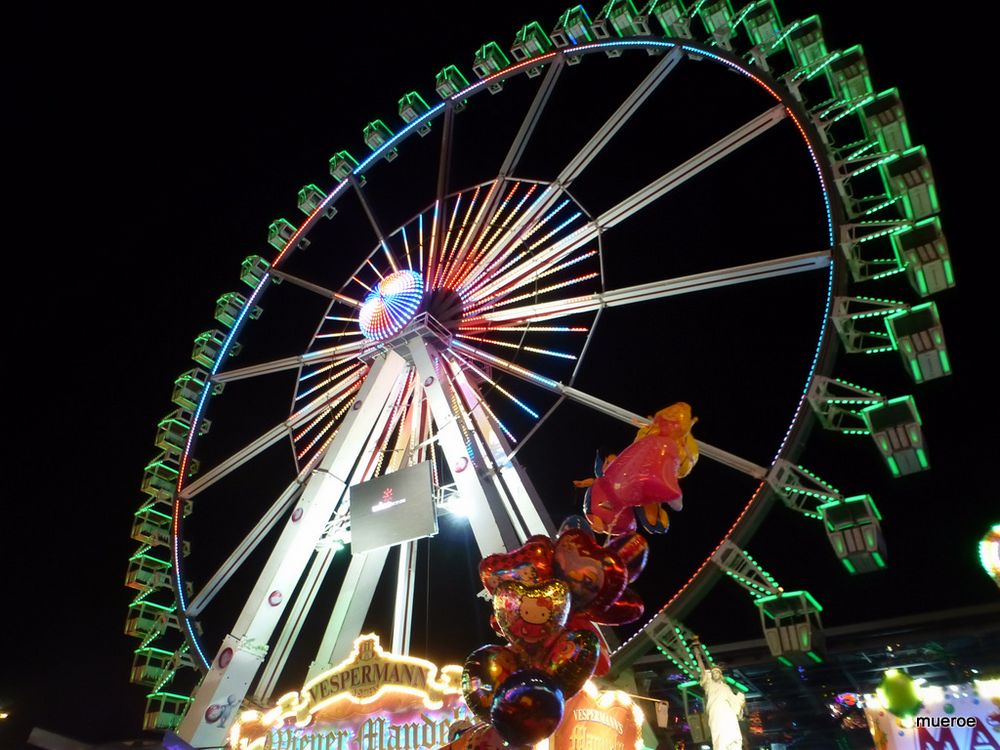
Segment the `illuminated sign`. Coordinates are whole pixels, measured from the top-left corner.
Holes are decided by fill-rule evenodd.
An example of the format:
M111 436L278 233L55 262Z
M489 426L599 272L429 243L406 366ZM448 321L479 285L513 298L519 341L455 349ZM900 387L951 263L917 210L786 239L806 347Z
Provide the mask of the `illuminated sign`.
M566 701L563 720L552 736L538 745L536 750L643 750L642 735L643 713L631 700L628 695L620 691L601 691L589 680L579 693Z
M430 462L424 462L415 466L382 476L351 487L350 494L352 553L364 552L434 535L438 532L433 498Z
M865 713L876 750L988 750L1000 750L1000 680L982 680L971 685L921 686L917 688L924 706L916 716L902 720L885 710L875 695L865 695Z
M301 691L285 694L270 711L244 711L230 732L230 746L242 750L430 750L449 742L451 724L471 717L461 697L461 666L452 665L439 669L430 661L383 651L375 634L358 638L349 659L308 681Z

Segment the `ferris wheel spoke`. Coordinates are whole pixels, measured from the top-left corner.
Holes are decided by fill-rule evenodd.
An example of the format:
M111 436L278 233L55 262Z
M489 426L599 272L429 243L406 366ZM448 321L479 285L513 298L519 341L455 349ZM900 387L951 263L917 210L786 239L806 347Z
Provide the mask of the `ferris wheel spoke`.
M576 156L570 161L555 182L565 190L584 170L603 149L617 132L626 124L639 108L673 70L683 57L680 47L676 47L663 56L654 68L626 99L609 119L592 137Z
M489 467L498 493L502 498L521 541L535 534L553 535L556 529L522 467L508 459L514 438L493 411L477 386L469 380L463 368L470 363L452 352L446 358L450 367L449 377L453 388L463 399L470 424L483 448L483 453L490 461Z
M367 341L358 341L326 348L301 355L294 356L215 374L212 378L212 383L225 383L298 368L302 366L342 362L356 357L367 345Z
M499 219L499 224L488 239L486 230L476 244L476 251L458 285L466 296L470 296L510 264L509 258L516 253L527 232L534 231L546 223L563 208L571 202L567 199L557 202L561 195L552 185L546 186L530 204L528 202L537 190L537 184L532 184L525 193L510 210L504 210L522 184L519 180L505 197L487 229L492 229ZM529 227L528 220L536 222Z
M504 179L510 176L515 170L549 100L565 64L565 57L559 55L549 65L541 84L515 137L509 148L498 174L498 179Z
M352 174L349 178L356 194L379 242L385 256L393 272L398 271L400 267L394 255L389 247L386 236L382 229L380 224L376 217L374 210L367 198L359 180Z
M450 281L457 270L465 251L462 240L470 224L470 219L476 207L482 186L476 186L466 208L462 211L463 193L456 196L442 246L441 257L441 270L439 274L440 285L450 288ZM460 212L464 217L456 229L455 224Z
M437 277L439 268L444 259L440 257L444 234L440 226L445 205L450 176L453 139L454 119L454 104L449 101L445 108L443 120L436 187L436 195L430 241L428 247L426 281L431 289Z
M565 64L565 57L557 56L548 67L541 84L501 165L496 178L493 182L482 207L468 233L468 240L455 264L455 268L460 268L473 249L478 247L483 240L499 207L509 177L513 174L555 87L556 83Z
M668 192L678 187L708 167L746 145L784 119L788 113L784 105L779 104L771 108L721 139L685 162L627 198L598 217L596 223L601 230L615 226Z
M278 281L287 282L316 294L322 297L339 301L351 307L359 308L363 302L338 292L333 291L283 271L274 269L270 269L268 273Z
M617 225L672 190L678 187L708 167L750 142L786 117L787 111L783 105L776 105L669 172L637 191L592 221L572 232L522 263L514 265L481 288L477 294L483 295L533 274L543 273L589 242L597 239L601 232Z
M520 379L528 382L614 418L637 427L651 423L650 419L579 390L533 372L482 350L474 348L460 341L453 341L452 346L458 348L473 358L489 363L493 367ZM757 479L763 479L768 472L765 468L714 446L698 441L700 452L705 456Z
M832 251L826 250L773 259L761 262L726 268L581 296L504 309L489 310L465 321L460 328L487 331L506 328L510 325L535 323L612 307L627 305L726 286L753 282L774 277L828 268L832 259Z
M505 296L518 288L598 254L595 249L572 257L573 249L569 250L570 259L563 263L555 262L535 265L535 256L544 256L546 243L582 218L583 212L572 206L567 213L562 212L573 203L567 197L538 221L514 243L496 256L482 271L482 278L466 286L466 295L475 307L485 305L490 300ZM574 238L578 232L585 232L588 226L584 224L577 229L569 229L565 239ZM549 230L537 238L532 236L551 223ZM555 241L549 248L559 245L561 241ZM534 238L529 244L526 240ZM559 221L553 221L558 215Z
M356 383L363 378L364 372L360 367L354 369L333 387L287 419L262 434L232 455L225 459L196 480L185 486L179 495L184 499L191 499L270 447L325 410L331 410L353 391Z
M185 613L189 617L198 617L205 608L267 535L278 521L291 507L297 498L309 473L304 471L297 476L280 495L202 588L191 600Z

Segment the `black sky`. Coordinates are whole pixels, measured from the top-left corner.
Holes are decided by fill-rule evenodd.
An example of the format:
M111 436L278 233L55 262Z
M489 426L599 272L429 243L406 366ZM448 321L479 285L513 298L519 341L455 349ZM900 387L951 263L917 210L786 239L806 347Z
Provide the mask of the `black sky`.
M16 197L7 218L8 309L7 402L10 408L3 548L7 585L2 617L6 655L0 661L0 703L9 704L15 720L0 726L0 744L13 743L32 724L91 740L136 736L142 720L142 689L127 684L133 643L121 633L129 592L120 585L133 544L129 531L143 465L152 457L154 425L169 409L170 382L187 368L192 337L211 326L214 299L237 286L239 262L250 253L265 253L266 225L280 215L295 220L294 192L305 183L324 179L326 158L343 147L362 154L362 125L378 116L396 123L395 102L414 87L431 100L434 72L452 62L469 71L474 50L490 38L506 44L520 25L535 18L550 28L562 6L479 6L448 2L393 9L362 4L318 10L289 5L266 10L161 7L114 11L105 8L37 9L19 24L31 51L12 58L8 188ZM994 267L989 180L996 168L993 139L971 71L983 70L987 50L960 42L971 30L934 28L907 3L781 2L785 20L819 12L831 48L863 43L877 89L899 86L916 142L926 143L937 179L959 287L938 297L956 375L913 389L892 354L877 362L845 362L848 378L896 394L914 391L923 414L933 471L892 482L865 439L816 434L807 452L810 465L848 493L871 492L885 515L892 567L879 576L849 580L833 561L818 529L780 510L752 545L755 555L780 581L808 588L826 605L827 623L838 624L988 601L997 591L976 566L973 544L1000 515L992 482L996 409L986 360ZM721 318L714 303L671 309L672 325L655 336L640 321L602 329L586 382L643 414L687 395L682 385L696 372L698 394L724 394L744 387L740 368L779 369L779 343L798 323L762 334L740 319L749 309L779 315L778 289ZM628 431L569 408L547 427L546 444L523 453L525 463L558 515L573 509L569 480L586 475L595 449L618 450L630 439ZM644 577L648 604L658 608L722 535L723 526L700 525L680 515ZM795 395L782 386L779 393L746 392L742 414L691 398L712 443L746 446L757 410L788 409ZM754 636L756 613L739 591L719 587L691 621L709 643ZM703 338L680 363L663 354L673 337L697 329L692 320L704 320ZM687 490L689 507L714 503L723 485L693 475ZM758 174L731 181L733 203L756 200L745 183L769 178ZM781 217L797 204L761 203L756 212ZM677 232L696 236L698 216L693 214ZM475 616L471 586L454 586ZM434 586L432 602L453 594Z

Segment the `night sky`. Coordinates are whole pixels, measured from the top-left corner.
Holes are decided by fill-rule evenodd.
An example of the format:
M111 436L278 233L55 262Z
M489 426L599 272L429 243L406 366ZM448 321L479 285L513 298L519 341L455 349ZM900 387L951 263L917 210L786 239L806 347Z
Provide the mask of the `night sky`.
M295 192L309 181L328 186L327 159L342 148L365 155L360 129L378 116L397 128L396 100L414 88L432 102L434 72L454 62L470 76L473 51L492 38L506 48L519 26L534 18L550 29L563 7L555 4L497 5L473 20L467 3L446 2L389 11L370 4L317 12L290 5L255 15L248 9L40 10L19 20L32 52L12 60L7 176L16 201L7 218L9 447L2 547L6 572L0 702L13 716L0 726L0 745L16 747L33 725L92 741L140 736L144 689L127 684L134 642L121 633L131 592L122 586L142 468L152 457L155 425L168 411L173 378L193 366L188 357L194 335L216 326L212 316L216 296L240 288L239 263L252 253L270 256L265 229L279 215L296 222ZM988 184L997 161L970 72L983 69L985 50L958 45L972 29L935 28L905 3L780 1L784 21L819 12L830 49L863 43L877 90L899 86L915 142L928 146L959 287L937 297L955 375L914 387L896 354L839 359L835 374L891 396L914 393L923 418L933 471L893 481L869 439L813 432L801 460L847 494L871 493L883 512L891 567L882 573L851 579L836 562L818 525L778 507L748 549L787 588L807 588L825 605L825 623L835 625L993 601L998 591L977 566L974 544L1000 514L991 480L995 446L987 431L996 415L986 361L993 264ZM766 466L782 436L808 368L825 282L796 279L676 299L602 319L576 385L641 414L687 399L700 419L695 435ZM608 288L821 248L815 185L801 147L786 131L659 203L644 221L608 238ZM617 152L598 159L576 198L598 212L628 192L629 180L655 177L768 106L733 75L686 63L657 95L655 128L623 130ZM489 637L485 606L474 598L476 552L469 534L448 517L429 563L422 544L413 652L441 662L457 660ZM656 544L641 586L649 611L659 608L710 552L754 487L752 482L704 462L685 483L686 509ZM571 72L524 159L529 177L550 178L652 64L639 52L615 62L591 56ZM563 406L519 455L557 521L576 510L580 497L569 481L589 476L595 451L617 452L632 439L631 429L576 406ZM191 516L192 575L202 582L285 481L289 460L275 455ZM454 191L491 177L536 85L517 79L501 97L478 96L457 119ZM398 162L373 166L370 184L386 227L394 228L432 202L438 127L431 138L404 143ZM221 437L205 447L208 465L289 413L287 380L223 393L213 417ZM293 297L249 327L237 367L300 351L315 325L315 299ZM758 636L757 613L741 590L722 584L687 621L710 644ZM338 235L334 219L303 261L330 286L342 281L372 246L372 236ZM239 579L204 623L207 637L222 636L242 604ZM853 288L856 293L917 301L899 278ZM378 593L372 628L380 625L389 588ZM619 93L607 94L619 63L625 72ZM710 250L667 256L665 247Z

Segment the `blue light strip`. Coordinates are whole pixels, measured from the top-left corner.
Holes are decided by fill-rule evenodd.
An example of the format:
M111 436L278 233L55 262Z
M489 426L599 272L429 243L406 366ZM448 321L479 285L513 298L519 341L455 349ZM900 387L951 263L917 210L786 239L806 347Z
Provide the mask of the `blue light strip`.
M188 460L200 422L201 416L211 394L212 389L210 380L204 388L194 413L189 434L181 461L182 471L178 480L177 493L174 503L173 553L175 588L179 604L179 616L204 667L208 670L210 663L202 649L190 619L186 614L187 605L181 572L180 535L180 527L182 519L182 501L180 495L183 485ZM235 320L224 341L210 372L211 377L215 375L226 356L247 315L252 309L270 278L270 273L265 273Z
M475 358L482 359L514 375L533 380L549 389L557 392L560 384L556 381L515 365L495 356L457 340L452 340L452 346L467 352Z
M441 102L430 109L419 118L410 123L382 145L379 149L375 151L355 168L352 172L353 175L360 175L369 164L381 156L415 129L420 127L435 116L440 111L445 107L445 102Z

